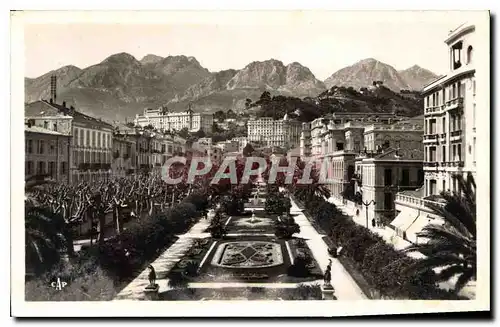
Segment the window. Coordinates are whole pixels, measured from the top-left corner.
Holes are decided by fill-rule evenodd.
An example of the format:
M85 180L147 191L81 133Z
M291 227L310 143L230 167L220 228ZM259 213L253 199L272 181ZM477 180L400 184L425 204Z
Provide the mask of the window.
M430 190L429 191L429 195L433 195L437 194L437 192L436 188L437 184L436 180L430 180L429 186Z
M67 163L65 162L61 162L61 174L66 174L67 172Z
M32 175L34 173L33 168L33 161L26 161L25 166L25 174L28 175Z
M97 132L97 147L101 147L101 133L99 132Z
M462 46L462 42L458 42L452 47L453 65L453 69L457 69L461 67L461 58Z
M446 133L446 119L444 116L442 119L442 132L443 134Z
M73 135L73 144L75 145L79 145L79 130L76 128L74 128Z
M472 62L473 56L473 47L471 46L470 45L467 49L467 64L470 64Z
M79 137L80 141L79 145L84 146L85 146L84 139L84 130L82 129L78 130L80 131L80 133Z
M96 131L92 131L92 147L96 147Z
M427 134L436 134L436 119L430 119L429 122L429 133Z
M53 126L53 130L56 131L58 130L57 125L57 123L54 123Z
M38 154L44 154L44 152L45 144L43 140L39 140L38 145Z
M53 177L54 177L56 172L55 169L55 162L51 161L50 163L49 161L48 168L48 174Z
M409 186L410 182L410 178L409 169L403 169L402 172L402 178L401 185L404 186Z
M90 146L91 142L90 144L90 132L88 129L86 132L86 146Z
M461 158L461 147L462 149L461 145L457 145L458 151L457 149L458 157L458 161L459 161L463 160Z
M48 129L48 121L44 121L44 126L43 124L44 129Z
M436 147L430 147L429 150L429 162L435 162L436 160Z
M389 186L392 185L392 169L389 168L384 170L384 184L385 186Z
M30 154L33 153L33 142L30 138L29 140L26 140L26 152Z
M39 163L38 161L38 169L37 174L45 174L45 162L40 161Z
M56 141L52 140L51 140L49 144L49 148L48 153L52 155L53 154L57 154L56 149Z
M444 179L442 182L442 191L445 192L446 192L446 182Z
M388 192L384 194L384 209L387 210L392 210L393 208L393 202L394 204L393 198L393 194L389 192Z
M446 146L442 146L442 162L446 162Z
M338 142L336 143L337 149L337 151L340 151L344 150L344 143L340 142Z

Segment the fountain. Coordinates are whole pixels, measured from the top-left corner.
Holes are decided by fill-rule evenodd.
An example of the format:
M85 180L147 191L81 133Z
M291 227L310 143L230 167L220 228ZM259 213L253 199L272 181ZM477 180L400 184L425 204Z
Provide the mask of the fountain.
M252 209L252 215L250 221L250 223L255 223L256 218L255 213L255 209Z

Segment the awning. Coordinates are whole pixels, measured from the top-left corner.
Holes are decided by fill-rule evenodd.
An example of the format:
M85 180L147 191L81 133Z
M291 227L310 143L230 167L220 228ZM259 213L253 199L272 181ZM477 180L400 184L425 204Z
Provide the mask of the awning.
M432 220L428 215L420 215L408 229L407 228L406 235L407 239L413 243L417 243L417 233L421 232L425 226L426 226L433 221Z
M397 229L398 229L403 232L407 230L409 226L413 223L416 217L415 211L411 210L402 210L398 215L391 223L391 225Z

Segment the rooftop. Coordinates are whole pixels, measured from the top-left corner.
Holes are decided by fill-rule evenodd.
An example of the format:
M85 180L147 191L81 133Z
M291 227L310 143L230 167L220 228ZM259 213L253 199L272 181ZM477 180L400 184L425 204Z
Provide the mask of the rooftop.
M29 126L25 126L25 132L39 133L46 134L62 136L66 135L64 134L63 134L59 132L47 129L37 126L33 126L27 127Z

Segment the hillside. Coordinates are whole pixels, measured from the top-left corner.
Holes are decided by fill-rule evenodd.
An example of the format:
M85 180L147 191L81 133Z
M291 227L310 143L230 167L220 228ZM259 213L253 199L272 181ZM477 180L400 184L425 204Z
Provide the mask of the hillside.
M387 64L372 58L368 58L357 62L352 65L339 70L326 79L325 83L328 88L335 86L351 86L357 89L373 85L373 81L382 81L385 86L394 91L398 92L401 90L420 90L421 87L438 76L427 70L421 68L416 65L406 70L398 71L393 67Z
M418 95L415 97L397 93L383 86L369 88L362 91L357 91L353 88L339 87L334 86L330 89L323 92L316 97L307 97L302 99L294 97L289 97L277 95L273 96L268 92L262 93L259 98L252 102L247 110L260 116L271 117L278 119L282 118L285 114L304 122L308 122L327 114L339 112L391 113L398 115L411 117L423 114L423 100Z
M170 110L176 111L185 110L190 103L194 111L214 112L220 110L245 110L247 99L256 101L265 90L276 96L292 97L298 99L305 97L315 98L333 85L348 85L358 89L362 86L371 85L374 80L384 80L386 86L397 91L402 88L419 87L424 79L428 80L434 74L417 66L398 72L390 66L371 59L365 60L339 71L324 82L318 80L308 68L295 61L287 65L276 59L252 62L240 70L229 69L217 72L211 72L202 66L196 58L185 56L173 56L163 57L152 54L145 55L140 61L126 53L119 53L110 56L99 63L82 69L74 66L66 66L33 79L25 78L25 101L30 102L50 97L50 76L54 75L58 76L57 101L65 101L86 113L106 119L119 120L129 119L142 112L145 107L157 107L166 104ZM330 106L342 108L358 107L362 110L379 110L369 106L365 106L356 99L352 99L345 103L341 99L331 100Z

